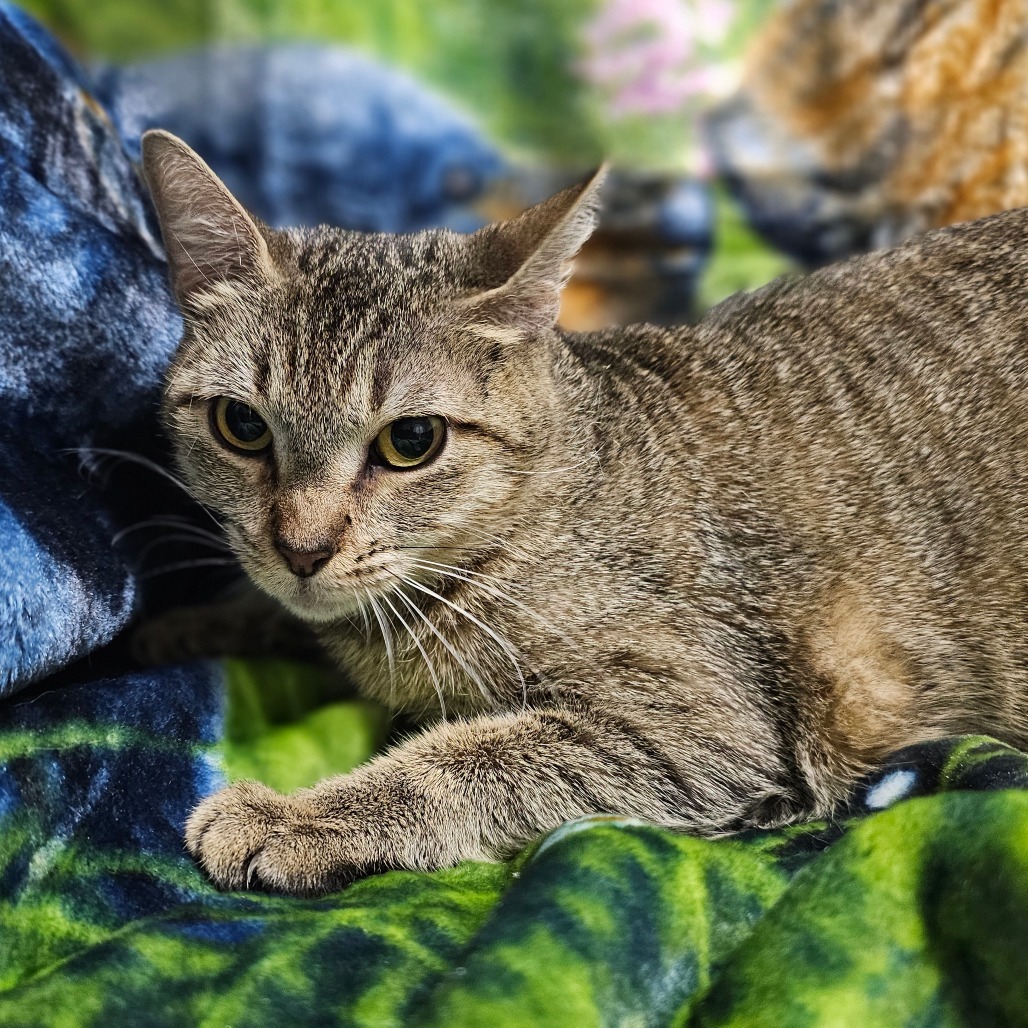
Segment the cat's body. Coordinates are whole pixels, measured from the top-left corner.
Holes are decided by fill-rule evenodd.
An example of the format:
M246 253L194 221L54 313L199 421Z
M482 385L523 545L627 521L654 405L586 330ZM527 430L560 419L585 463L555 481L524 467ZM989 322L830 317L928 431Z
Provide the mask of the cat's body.
M1028 213L1010 213L726 302L696 328L629 328L576 337L552 328L561 279L591 220L594 186L569 191L511 223L465 239L438 233L398 239L341 233L273 234L252 224L180 143L150 135L146 160L189 329L169 381L169 419L186 477L199 496L227 516L230 539L256 582L314 624L327 648L369 694L445 721L357 771L288 798L246 783L206 800L189 823L188 842L218 883L315 892L386 867L428 868L510 853L541 831L584 812L624 813L707 834L830 812L858 773L891 749L938 734L983 730L1028 745L1028 429L1022 411L1028 388ZM405 471L374 458L378 430L430 413L448 424L440 455ZM275 439L255 458L213 442L215 410L226 394L250 405L236 427Z

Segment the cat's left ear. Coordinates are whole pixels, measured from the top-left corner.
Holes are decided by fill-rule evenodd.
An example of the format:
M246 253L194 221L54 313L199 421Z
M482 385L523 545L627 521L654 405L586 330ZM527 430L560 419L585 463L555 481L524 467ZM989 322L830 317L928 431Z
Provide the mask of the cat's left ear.
M484 323L531 333L553 328L558 318L561 291L570 276L573 259L595 229L600 200L600 190L606 174L606 166L602 166L583 181L530 208L512 220L488 226L473 234L471 241L484 289L467 298L462 305Z
M143 167L157 213L165 243L173 289L180 304L191 307L204 294L216 296L223 288L239 285L256 285L273 279L276 274L261 227L199 156L184 142L168 132L153 129L142 136Z

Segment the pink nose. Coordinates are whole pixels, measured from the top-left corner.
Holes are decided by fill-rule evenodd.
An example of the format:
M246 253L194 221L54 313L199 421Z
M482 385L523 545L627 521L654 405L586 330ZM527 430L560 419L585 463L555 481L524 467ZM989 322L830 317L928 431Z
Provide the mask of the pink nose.
M285 559L291 571L296 575L302 578L311 577L329 562L335 552L335 547L327 542L312 550L301 550L290 547L282 538L275 539L275 546Z

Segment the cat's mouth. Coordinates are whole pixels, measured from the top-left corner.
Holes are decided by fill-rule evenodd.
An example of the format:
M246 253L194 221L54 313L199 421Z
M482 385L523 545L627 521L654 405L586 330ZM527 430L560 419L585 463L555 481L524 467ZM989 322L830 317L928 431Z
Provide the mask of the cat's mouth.
M277 553L269 552L249 538L248 534L239 528L229 533L236 555L247 574L261 589L269 594L296 616L308 622L327 624L353 615L369 603L368 596L391 584L393 578L388 568L377 562L347 566L344 555L338 555L314 575L303 577L290 572Z
M352 616L369 603L368 596L378 591L390 580L388 573L378 574L350 574L338 569L331 575L328 567L323 572L308 578L297 577L288 572L282 574L277 572L270 576L261 576L259 571L250 573L260 585L295 615L306 621L325 624Z

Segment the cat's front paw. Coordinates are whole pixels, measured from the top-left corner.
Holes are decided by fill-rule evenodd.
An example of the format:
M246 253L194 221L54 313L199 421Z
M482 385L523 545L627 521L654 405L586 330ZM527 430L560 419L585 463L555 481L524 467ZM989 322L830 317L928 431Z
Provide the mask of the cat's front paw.
M200 803L186 824L186 846L219 888L234 890L256 888L299 896L319 895L339 889L357 879L395 865L381 849L381 833L357 816L347 816L336 810L328 812L304 791L287 797L257 782L245 781L229 787Z

